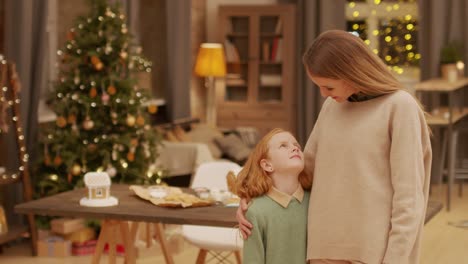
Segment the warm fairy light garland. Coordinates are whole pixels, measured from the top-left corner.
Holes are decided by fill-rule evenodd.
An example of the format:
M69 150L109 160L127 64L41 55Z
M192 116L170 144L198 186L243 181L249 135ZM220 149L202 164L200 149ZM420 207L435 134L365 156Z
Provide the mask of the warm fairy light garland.
M12 109L12 119L14 126L16 129L17 143L19 146L20 164L18 169L20 173L15 173L11 174L3 173L0 178L0 184L12 183L17 181L21 178L21 174L25 171L26 166L29 159L24 142L24 138L23 131L20 125L20 118L18 117L20 100L17 96L15 89L17 87L11 87L11 92L13 99L8 101L8 95L9 89L8 84L2 83L2 94L0 98L0 102L7 103L7 109L11 107ZM7 61L0 54L0 62L2 66L2 71L7 71ZM17 86L17 82L16 78L13 78L13 86ZM10 76L14 76L14 72L10 72ZM0 133L4 132L0 130Z

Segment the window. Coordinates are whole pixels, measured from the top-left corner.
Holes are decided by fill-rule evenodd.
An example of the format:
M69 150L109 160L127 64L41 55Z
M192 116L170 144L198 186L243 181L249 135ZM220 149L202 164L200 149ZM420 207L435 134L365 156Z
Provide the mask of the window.
M418 33L418 17L417 0L347 0L346 7L347 30L356 34L363 39L376 54L399 76L401 80L419 80L419 65L420 55L418 51L417 35Z

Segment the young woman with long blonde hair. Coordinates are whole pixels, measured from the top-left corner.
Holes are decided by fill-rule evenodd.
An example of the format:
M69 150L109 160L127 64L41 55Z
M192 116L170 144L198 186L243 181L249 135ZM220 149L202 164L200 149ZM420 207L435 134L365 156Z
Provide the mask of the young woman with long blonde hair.
M405 90L378 56L373 53L361 39L345 31L333 30L322 33L303 54L303 62L309 78L319 87L322 96L326 98L316 123L304 150L305 160L305 172L313 177L313 186L311 192L308 215L308 243L307 258L312 264L323 263L356 263L415 264L419 262L421 237L428 197L431 161L430 135L422 108L417 100ZM246 208L244 200L237 215L244 238L256 231L244 217Z

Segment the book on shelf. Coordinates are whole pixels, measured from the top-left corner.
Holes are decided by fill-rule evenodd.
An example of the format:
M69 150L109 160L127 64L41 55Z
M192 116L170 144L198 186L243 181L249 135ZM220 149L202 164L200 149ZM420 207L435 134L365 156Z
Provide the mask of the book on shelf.
M268 41L264 41L262 45L262 61L269 61L270 57L270 43Z
M279 74L261 74L260 77L260 85L265 86L281 86L282 82L282 76Z
M281 34L282 30L282 21L281 17L278 17L277 22L275 28L275 34Z
M236 63L240 62L240 56L238 51L236 47L230 40L226 38L224 43L226 58L226 62L232 63Z
M240 74L230 73L228 73L225 79L226 85L231 86L245 86L246 84L245 78L244 80Z
M273 41L271 50L270 59L272 61L279 62L281 61L282 45L282 38L277 37L273 39Z

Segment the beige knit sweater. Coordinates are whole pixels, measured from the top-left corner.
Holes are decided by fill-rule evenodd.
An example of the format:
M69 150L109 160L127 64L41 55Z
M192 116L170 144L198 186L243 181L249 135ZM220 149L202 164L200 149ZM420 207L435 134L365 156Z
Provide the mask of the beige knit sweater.
M431 156L430 136L425 122L424 115L411 95L403 90L362 102L348 102L338 103L329 98L325 101L314 129L304 149L307 172L313 175L313 186L310 197L308 223L308 259L336 259L360 261L369 264L416 264L419 260L419 251L429 188Z

